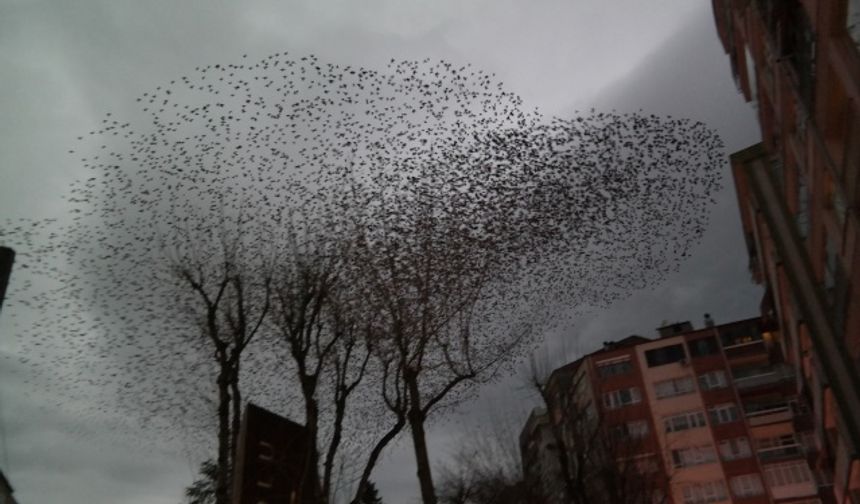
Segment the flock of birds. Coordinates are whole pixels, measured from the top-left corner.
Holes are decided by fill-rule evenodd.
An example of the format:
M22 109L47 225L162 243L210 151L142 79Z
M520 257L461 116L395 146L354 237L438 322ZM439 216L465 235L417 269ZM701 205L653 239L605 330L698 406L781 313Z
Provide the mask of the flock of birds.
M136 116L118 119L107 113L100 128L80 137L81 146L74 151L90 173L67 193L69 214L44 222L6 222L0 230L0 241L18 251L18 264L3 315L14 315L23 351L19 357L40 380L87 405L80 416L118 416L172 444L210 446L213 373L208 349L186 307L187 298L170 279L170 266L183 256L224 261L225 239L241 243L241 260L258 266L289 253L294 237L360 241L357 269L376 268L391 281L414 272L416 257L435 256L433 277L443 285L459 285L489 275L482 336L474 341L473 354L511 348L497 343L498 331L527 321L536 335L577 306L603 306L665 278L693 248L703 234L724 161L721 140L702 123L638 113L595 112L571 117L548 117L524 107L522 100L480 69L443 62L393 60L383 69L358 68L280 53L255 62L205 66L138 97ZM296 416L279 351L258 351L242 376L248 397ZM503 360L514 363L532 348L525 341ZM397 295L411 296L407 281Z

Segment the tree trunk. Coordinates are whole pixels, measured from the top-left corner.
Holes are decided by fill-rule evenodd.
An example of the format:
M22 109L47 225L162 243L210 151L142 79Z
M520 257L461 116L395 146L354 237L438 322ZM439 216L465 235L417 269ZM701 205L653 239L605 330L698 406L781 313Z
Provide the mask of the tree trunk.
M310 493L313 495L317 494L316 488L307 488L309 485L315 487L319 486L319 472L317 450L317 442L319 426L319 408L315 397L316 387L316 382L306 379L302 381L302 386L305 405L306 420L305 425L309 439L308 450L305 455L305 459L300 488L300 497L298 502L305 502L301 499L307 499ZM327 502L328 495L317 495L316 497L323 504Z
M219 396L218 413L218 471L216 485L216 504L229 504L230 456L230 402L228 370L225 363L222 363L217 381Z
M231 380L232 423L231 427L230 460L230 471L231 477L236 466L239 433L240 431L242 402L239 384L239 363L237 361L233 370Z
M437 502L426 443L426 438L423 425L424 421L424 415L421 409L420 394L418 386L416 373L410 370L405 377L408 387L410 399L410 407L408 413L408 418L414 446L417 466L417 474L419 481L423 504L436 504Z
M371 451L370 455L363 471L357 487L356 492L351 504L359 504L360 500L367 485L373 469L382 451L400 432L406 424L405 418L400 417L393 427L380 439Z
M329 444L324 464L324 470L322 492L326 499L331 494L332 476L334 465L334 461L337 450L341 441L343 425L343 419L345 414L346 404L346 398L338 398L336 406L335 418L333 428L332 438Z

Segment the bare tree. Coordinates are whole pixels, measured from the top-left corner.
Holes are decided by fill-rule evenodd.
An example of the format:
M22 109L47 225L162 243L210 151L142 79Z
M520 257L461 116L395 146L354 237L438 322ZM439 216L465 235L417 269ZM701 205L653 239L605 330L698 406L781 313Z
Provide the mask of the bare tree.
M530 385L538 394L545 409L546 427L551 434L552 450L557 461L557 471L550 480L561 479L554 483L561 487L564 503L579 504L602 502L613 504L650 504L663 502L669 494L669 476L655 456L643 457L644 438L638 433L628 431L623 417L615 418L595 403L589 382L588 366L581 359L561 367L549 373L546 364L541 365L531 358Z
M260 332L271 306L271 277L269 261L256 246L260 237L253 236L250 244L242 234L252 230L243 228L241 221L233 232L221 228L221 233L211 229L206 235L219 234L215 240L183 231L171 235L164 240L174 249L169 256L166 274L161 277L167 282L172 281L176 290L176 301L197 325L201 336L206 342L216 366L218 436L216 502L222 504L229 503L232 472L235 462L242 403L239 380L243 355L248 346Z
M408 203L391 207L381 205L382 213L373 216L373 222L381 224L382 232L367 234L362 242L361 261L365 280L366 298L374 314L374 350L384 371L386 404L396 419L404 419L409 425L418 464L418 476L424 503L436 503L424 426L430 413L470 381L482 378L518 344L527 328L515 327L511 338L502 331L489 336L488 308L482 305L492 285L492 272L488 255L481 255L471 222L456 216L458 209L449 198L441 200L435 195L422 195L422 200L419 204L402 195L398 201ZM489 255L497 252L490 247L485 247Z
M311 480L319 482L320 488L302 490L313 494L322 504L332 499L335 471L350 398L365 377L370 355L364 324L356 312L356 301L352 296L355 289L343 283L340 277L349 242L341 237L331 239L314 234L308 235L305 226L299 234L293 225L284 226L286 248L279 256L273 299L272 324L286 347L291 358L290 364L300 389L305 411L305 426L315 449L308 452L304 470L314 472ZM324 430L321 416L325 414L331 417ZM327 389L329 396L324 398L320 393Z
M525 484L516 433L510 420L514 416L493 415L483 419L479 427L470 429L458 439L458 448L448 462L441 466L438 479L439 497L442 504L541 504L547 501L545 496L540 493L540 489Z

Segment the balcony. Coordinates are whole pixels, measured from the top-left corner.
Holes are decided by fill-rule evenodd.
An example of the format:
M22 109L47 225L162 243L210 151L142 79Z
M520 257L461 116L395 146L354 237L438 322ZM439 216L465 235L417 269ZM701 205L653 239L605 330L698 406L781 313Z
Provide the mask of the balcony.
M736 388L741 391L778 384L784 382L795 380L796 373L793 367L783 363L770 366L744 369L737 372L733 371L733 378Z
M721 343L725 351L735 348L740 348L745 344L750 344L762 341L761 320L758 318L720 326L718 332Z
M754 355L763 355L767 354L767 348L763 339L759 338L750 341L746 341L729 345L723 347L726 356L729 360L736 358Z
M750 426L755 426L781 422L790 421L793 417L793 412L788 402L777 402L773 403L750 403L744 404L744 410L748 422Z
M761 449L756 452L760 460L765 463L803 456L804 453L801 444L793 444Z

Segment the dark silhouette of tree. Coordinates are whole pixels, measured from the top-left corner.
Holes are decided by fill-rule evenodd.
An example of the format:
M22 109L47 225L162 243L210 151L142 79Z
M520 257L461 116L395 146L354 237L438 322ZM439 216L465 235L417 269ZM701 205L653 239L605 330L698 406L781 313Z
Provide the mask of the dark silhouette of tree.
M439 500L444 504L540 504L548 501L537 489L526 485L524 480L516 433L509 419L514 417L494 415L488 418L484 418L479 428L474 428L465 432L458 441L458 447L449 461L441 466L439 473Z
M374 483L372 481L367 483L361 496L359 500L359 504L383 504L383 501Z
M216 504L216 490L219 470L216 462L210 459L203 462L200 468L200 477L197 479L185 490L186 504Z
M271 278L267 261L260 262L248 255L261 253L255 247L242 242L241 236L224 236L219 243L213 243L198 235L184 233L166 238L175 250L168 260L167 282L173 278L176 291L176 301L199 327L201 335L211 350L218 370L216 380L217 394L218 443L216 500L218 504L227 504L230 498L231 478L236 456L242 404L239 382L242 357L244 351L260 331L271 305Z
M349 400L366 374L370 354L360 321L354 307L355 300L350 299L351 288L341 282L339 276L346 254L334 245L342 242L339 237L335 240L312 239L301 243L292 232L288 247L280 256L275 279L271 322L278 337L287 347L296 381L300 387L305 413L305 426L317 449L308 453L305 469L314 473L313 481L319 481L321 486L317 493L321 502L329 502L332 496L337 459L343 435ZM328 401L331 419L326 439L322 435L320 401ZM321 397L321 390L324 386L329 388L329 396Z

